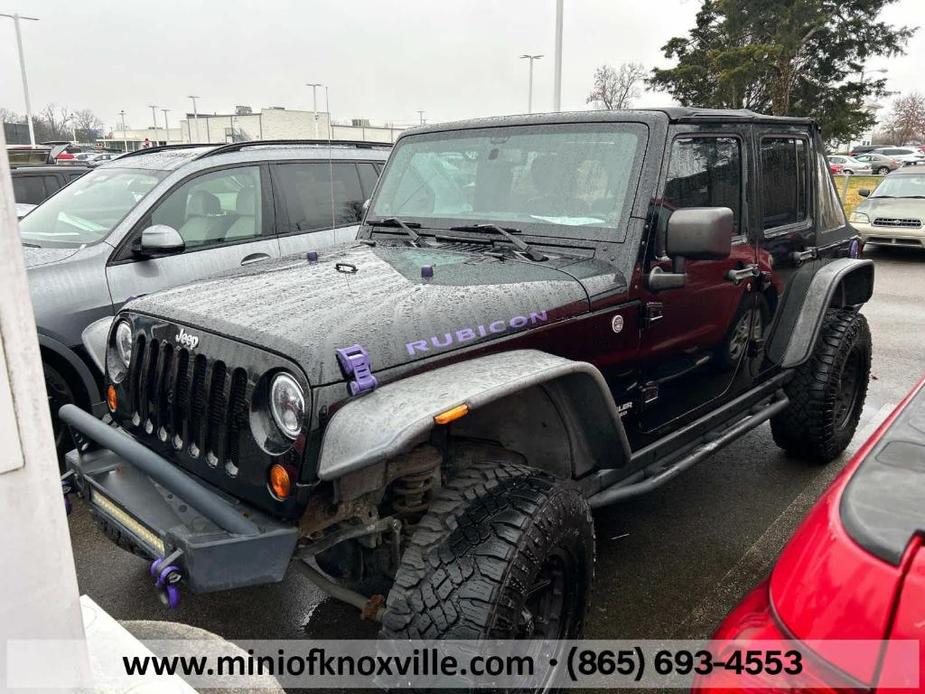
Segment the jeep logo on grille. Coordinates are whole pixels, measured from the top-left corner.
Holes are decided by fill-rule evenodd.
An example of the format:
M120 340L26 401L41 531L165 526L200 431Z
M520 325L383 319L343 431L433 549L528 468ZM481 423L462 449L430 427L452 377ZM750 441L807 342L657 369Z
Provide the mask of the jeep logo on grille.
M181 329L179 333L175 337L175 341L181 346L193 350L196 348L199 342L199 337L186 332L185 329Z

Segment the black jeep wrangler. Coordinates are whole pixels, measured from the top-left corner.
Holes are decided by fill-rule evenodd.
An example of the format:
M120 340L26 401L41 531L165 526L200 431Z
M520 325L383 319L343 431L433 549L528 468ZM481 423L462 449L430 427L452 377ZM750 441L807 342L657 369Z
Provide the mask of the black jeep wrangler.
M69 405L60 411L78 442L67 461L100 523L115 542L149 557L156 584L173 604L181 585L200 593L281 580L290 565L381 624L384 638L575 637L580 634L592 581L594 549L593 509L648 492L768 420L778 445L811 463L827 463L843 452L857 426L868 384L872 341L860 307L872 296L873 272L835 194L818 128L812 121L736 111L662 109L507 117L424 127L401 135L379 183L356 241L136 299L122 310L105 337L108 404L118 430Z

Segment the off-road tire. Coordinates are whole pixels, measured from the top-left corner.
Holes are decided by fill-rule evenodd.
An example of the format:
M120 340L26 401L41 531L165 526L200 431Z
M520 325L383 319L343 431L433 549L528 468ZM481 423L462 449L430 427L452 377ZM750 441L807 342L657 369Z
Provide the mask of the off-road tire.
M53 428L54 441L60 470L64 472L64 455L74 447L67 426L58 418L58 410L65 404L74 404L76 400L74 392L68 380L55 368L43 362L43 372Z
M578 490L548 475L519 464L480 462L459 471L441 490L410 540L387 600L380 639L452 639L513 638L522 615L527 591L543 566L564 551L574 589L566 603L575 607L561 638L580 637L593 579L594 533L590 509Z
M818 340L810 359L796 369L795 376L785 388L791 403L785 410L771 419L771 429L775 443L792 455L816 463L828 463L839 455L848 445L856 430L868 388L872 351L870 331L865 316L848 309L828 309L825 315ZM848 378L846 369L856 368L853 398L844 416L838 417L839 397L843 378Z

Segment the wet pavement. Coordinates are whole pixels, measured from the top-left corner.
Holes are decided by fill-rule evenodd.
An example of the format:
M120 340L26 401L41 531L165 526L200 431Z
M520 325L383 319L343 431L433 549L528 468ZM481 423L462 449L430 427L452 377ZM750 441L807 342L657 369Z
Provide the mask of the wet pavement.
M596 588L585 635L590 638L695 638L708 636L720 618L768 571L777 553L820 493L848 459L847 454L826 467L814 467L787 458L773 443L767 424L647 496L604 509L596 514L597 546ZM374 638L376 626L360 620L356 611L326 597L294 571L281 584L199 596L187 596L177 610L168 611L155 595L146 562L113 546L94 525L86 509L78 501L70 523L80 589L118 619L170 619L200 627L231 639ZM874 347L873 375L860 433L851 445L853 451L925 371L920 340L925 331L922 291L925 286L925 252L888 249L867 254L876 261L876 294L864 311L871 325Z

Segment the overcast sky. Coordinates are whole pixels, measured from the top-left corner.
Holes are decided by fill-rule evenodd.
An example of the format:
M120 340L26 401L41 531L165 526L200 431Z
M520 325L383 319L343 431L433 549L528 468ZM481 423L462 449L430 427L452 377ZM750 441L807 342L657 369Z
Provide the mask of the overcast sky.
M0 11L37 16L40 22L22 22L29 82L35 112L50 102L73 109L92 108L110 128L124 108L129 126L151 125L150 103L173 109L169 116L172 125L191 108L187 95L198 94L200 113L228 112L236 105L311 109L311 90L305 82L327 83L334 120L365 117L375 122L413 123L422 108L428 122L527 111L527 61L517 59L523 53L546 54L535 66L534 111L552 110L555 0L161 0L143 3L133 0L0 0ZM594 68L603 63L640 62L647 66L667 65L659 48L672 36L685 34L692 24L701 0L565 0L562 107L567 110L584 108ZM889 89L901 91L924 90L925 31L920 31L910 43L906 57L873 60L869 68L889 68ZM24 107L12 22L0 17L0 105L21 112ZM925 24L925 0L901 0L885 14L890 22L912 25ZM637 106L670 104L667 94L644 94Z

